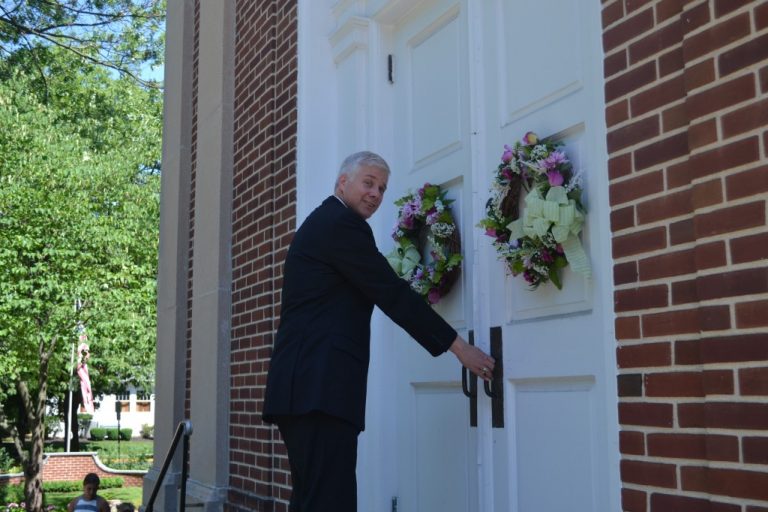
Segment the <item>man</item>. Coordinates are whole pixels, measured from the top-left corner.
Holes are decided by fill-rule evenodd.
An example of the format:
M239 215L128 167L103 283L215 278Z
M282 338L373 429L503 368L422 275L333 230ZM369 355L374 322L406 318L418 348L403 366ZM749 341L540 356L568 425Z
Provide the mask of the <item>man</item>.
M434 356L451 350L463 365L482 378L489 380L495 361L477 348L466 343L407 283L396 275L376 246L372 232L366 220L380 207L390 174L388 164L375 153L361 152L349 156L341 165L334 193L310 214L296 233L285 262L281 318L269 371L263 413L265 421L277 424L287 448L293 485L290 512L356 512L356 463L358 434L363 430L370 344L370 321L374 304L378 307Z

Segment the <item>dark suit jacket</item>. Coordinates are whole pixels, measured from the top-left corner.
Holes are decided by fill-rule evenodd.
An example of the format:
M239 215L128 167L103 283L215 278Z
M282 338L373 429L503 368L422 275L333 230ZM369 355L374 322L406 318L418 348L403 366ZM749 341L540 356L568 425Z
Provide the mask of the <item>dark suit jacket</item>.
M279 416L304 414L313 411L319 411L347 420L363 431L370 346L370 321L374 304L405 330L435 357L447 350L457 334L405 281L397 276L376 246L372 232L367 222L332 195L309 215L296 233L285 260L281 318L268 375L263 414L265 422L274 422Z

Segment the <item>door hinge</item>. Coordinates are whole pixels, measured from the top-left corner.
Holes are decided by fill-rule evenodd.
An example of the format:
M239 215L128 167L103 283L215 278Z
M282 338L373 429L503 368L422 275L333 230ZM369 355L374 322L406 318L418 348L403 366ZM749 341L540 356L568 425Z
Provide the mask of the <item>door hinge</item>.
M391 511L393 512L397 512L398 510L398 497L394 496L396 497L392 497L391 504Z
M393 60L393 56L392 54L388 54L387 59L387 72L388 80L390 84L394 84L393 67L394 67Z

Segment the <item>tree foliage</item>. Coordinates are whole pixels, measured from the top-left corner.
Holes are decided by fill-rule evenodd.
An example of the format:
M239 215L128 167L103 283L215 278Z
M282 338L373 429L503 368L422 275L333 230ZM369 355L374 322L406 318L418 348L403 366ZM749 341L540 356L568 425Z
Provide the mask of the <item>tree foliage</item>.
M66 50L84 61L107 67L146 85L152 85L139 77L141 65L159 64L162 58L163 36L162 26L164 22L165 0L0 0L0 56L13 57L21 48L34 53L41 48L57 47ZM37 67L39 76L44 76L45 62L31 62Z
M95 394L114 392L129 383L150 390L154 372L157 245L159 214L159 160L161 137L161 100L158 90L143 88L128 78L119 78L101 66L85 63L75 54L53 46L35 54L22 50L14 55L13 63L0 61L0 372L5 378L0 381L0 424L12 433L29 483L28 510L35 510L42 456L42 425L49 396L64 397L70 381L69 359L72 344L77 342L77 325L85 326L92 354L88 363ZM46 61L44 77L18 62ZM31 449L22 446L23 433L32 433Z

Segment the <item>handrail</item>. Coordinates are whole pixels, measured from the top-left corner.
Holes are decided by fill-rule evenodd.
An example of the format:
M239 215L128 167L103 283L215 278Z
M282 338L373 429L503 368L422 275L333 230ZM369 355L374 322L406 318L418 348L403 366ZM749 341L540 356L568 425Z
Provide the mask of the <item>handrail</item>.
M189 438L193 431L191 420L185 420L180 422L177 428L172 442L166 455L157 480L154 486L150 497L144 510L146 512L153 512L153 505L170 464L176 449L179 441L183 439L181 484L179 503L179 511L184 512L186 505L186 484L188 473Z

